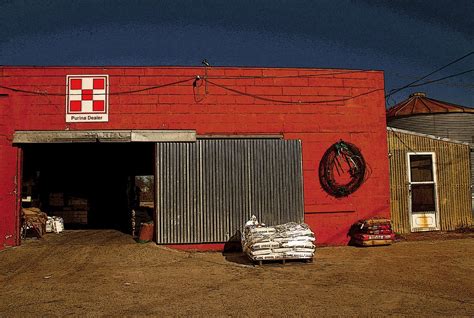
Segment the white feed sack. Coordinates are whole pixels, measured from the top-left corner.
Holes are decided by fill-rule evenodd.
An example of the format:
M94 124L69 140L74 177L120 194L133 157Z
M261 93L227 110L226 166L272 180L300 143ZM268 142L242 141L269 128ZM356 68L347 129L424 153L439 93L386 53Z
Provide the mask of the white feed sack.
M48 216L48 218L46 224L46 232L51 233L49 232L60 233L63 231L64 231L64 222L62 218L60 217L52 216Z
M53 232L53 224L54 220L53 217L48 216L45 227L47 233L49 233Z
M56 233L62 233L60 232L64 231L64 222L62 218L60 217L54 217L53 230Z
M314 248L314 244L310 241L290 241L286 243L281 243L282 248L283 247L302 248Z
M305 223L300 224L292 222L275 226L266 226L258 222L255 216L252 216L252 219L247 222L242 237L242 243L243 251L253 260L306 259L312 259L314 255L315 249L314 243L315 239L314 234Z

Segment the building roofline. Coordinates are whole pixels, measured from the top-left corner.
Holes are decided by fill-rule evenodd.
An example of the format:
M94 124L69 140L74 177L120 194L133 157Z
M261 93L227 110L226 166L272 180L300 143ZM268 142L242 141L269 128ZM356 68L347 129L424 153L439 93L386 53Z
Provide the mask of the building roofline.
M434 114L457 113L474 113L474 108L443 101L428 97L425 93L419 92L408 95L410 96L407 99L402 101L390 108L386 109L386 116L388 119L405 117L410 116ZM426 109L420 112L420 106ZM435 110L432 110L434 106Z
M419 113L402 115L392 116L387 116L388 121L411 117L419 117L433 115L431 116L438 115L446 115L463 114L463 116L467 116L465 114L474 115L474 110L473 112L467 111L468 112L458 111L452 111L450 112L441 112L423 113ZM468 108L470 107L465 107Z
M0 65L0 68L27 68L77 68L89 68L93 69L102 68L115 68L113 69L122 68L136 69L145 68L165 69L176 68L184 68L188 69L191 68L202 69L203 65ZM252 66L248 65L244 66L238 65L211 65L209 69L215 68L224 69L264 69L273 70L277 69L286 70L326 70L347 71L376 72L383 73L385 70L373 69L344 68L326 67L321 67L313 66L309 67L297 66Z
M429 138L434 140L447 142L464 145L471 146L471 144L467 142L460 141L448 138L436 136L434 135L425 134L417 132L410 131L387 126L387 131L391 131L397 133L401 133L413 135L423 137Z

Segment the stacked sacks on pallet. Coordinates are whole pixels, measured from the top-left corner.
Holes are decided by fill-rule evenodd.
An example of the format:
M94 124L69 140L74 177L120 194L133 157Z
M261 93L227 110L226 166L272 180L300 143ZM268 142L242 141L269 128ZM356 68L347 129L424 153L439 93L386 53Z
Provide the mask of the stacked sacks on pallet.
M355 245L365 246L389 245L393 243L395 236L392 230L391 226L391 222L389 219L377 217L372 218L358 221L353 227L353 230L351 231L352 241Z
M242 244L243 250L252 261L271 260L298 259L312 259L315 252L315 247L314 243L315 239L314 234L305 223L300 224L292 222L275 226L266 226L258 221L254 215L252 219L246 224L242 238Z

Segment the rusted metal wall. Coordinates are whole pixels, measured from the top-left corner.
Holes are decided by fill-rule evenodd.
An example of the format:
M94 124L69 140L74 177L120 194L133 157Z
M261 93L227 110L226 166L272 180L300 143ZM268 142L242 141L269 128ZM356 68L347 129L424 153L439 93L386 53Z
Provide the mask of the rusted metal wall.
M388 128L388 141L390 172L391 212L394 231L401 233L409 233L411 230L410 226L408 180L407 168L407 152L434 152L436 157L437 184L438 194L440 226L440 230L454 230L461 226L472 225L470 178L470 151L469 144L443 140L395 129Z
M199 140L194 143L157 143L156 185L157 201L156 207L157 218L157 243L166 244L195 243L216 243L225 242L243 227L253 213L258 219L267 224L278 224L292 221L302 222L304 218L302 176L301 142L296 140Z

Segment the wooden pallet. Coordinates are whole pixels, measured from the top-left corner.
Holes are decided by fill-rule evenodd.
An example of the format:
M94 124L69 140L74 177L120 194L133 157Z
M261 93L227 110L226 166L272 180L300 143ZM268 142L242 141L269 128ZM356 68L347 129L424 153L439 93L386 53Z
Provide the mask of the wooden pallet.
M252 264L261 266L264 264L270 264L279 263L283 265L285 265L287 261L294 262L307 263L311 263L313 262L313 258L281 258L273 259L259 260L255 260L249 257L249 259L254 263Z
M358 246L366 247L369 246L384 246L391 245L393 242L393 240L367 240L369 241L354 240L354 244Z

